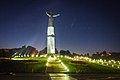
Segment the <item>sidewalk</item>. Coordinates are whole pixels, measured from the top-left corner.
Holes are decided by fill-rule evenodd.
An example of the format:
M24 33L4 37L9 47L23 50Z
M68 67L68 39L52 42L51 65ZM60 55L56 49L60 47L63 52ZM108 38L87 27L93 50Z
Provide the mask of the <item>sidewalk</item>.
M64 67L59 60L57 60L54 58L50 57L49 61L47 65L46 72L48 73L61 72L66 72L65 68Z

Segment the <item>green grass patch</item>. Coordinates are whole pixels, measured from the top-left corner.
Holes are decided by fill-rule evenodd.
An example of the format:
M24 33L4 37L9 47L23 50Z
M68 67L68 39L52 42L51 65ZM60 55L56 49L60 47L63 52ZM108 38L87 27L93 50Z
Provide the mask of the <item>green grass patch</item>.
M0 61L0 72L45 72L46 66L47 58L15 58L11 60L4 60Z
M83 60L78 63L80 64L75 64L77 63L73 64L75 63L71 63L72 60L64 58L60 58L63 63L69 68L69 72L80 73L120 73L120 69L112 68L112 67L100 65L95 63L90 63ZM81 64L79 63L81 62ZM83 64L84 63L86 64Z

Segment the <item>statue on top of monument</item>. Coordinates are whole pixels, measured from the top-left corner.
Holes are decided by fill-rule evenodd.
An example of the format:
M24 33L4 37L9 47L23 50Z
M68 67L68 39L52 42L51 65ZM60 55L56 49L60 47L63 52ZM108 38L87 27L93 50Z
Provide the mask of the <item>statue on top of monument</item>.
M56 13L50 12L46 12L46 14L50 17L56 17L61 15Z

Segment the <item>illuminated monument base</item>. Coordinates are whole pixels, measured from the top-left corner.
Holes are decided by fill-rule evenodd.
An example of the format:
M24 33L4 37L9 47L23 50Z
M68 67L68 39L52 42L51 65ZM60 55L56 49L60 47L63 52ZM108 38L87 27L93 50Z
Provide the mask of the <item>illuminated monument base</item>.
M55 39L54 26L53 17L55 17L59 16L59 14L55 14L51 12L46 12L47 16L48 14L49 19L48 23L47 36L47 54L55 54Z
M55 53L55 37L49 37L51 36L47 37L47 53Z

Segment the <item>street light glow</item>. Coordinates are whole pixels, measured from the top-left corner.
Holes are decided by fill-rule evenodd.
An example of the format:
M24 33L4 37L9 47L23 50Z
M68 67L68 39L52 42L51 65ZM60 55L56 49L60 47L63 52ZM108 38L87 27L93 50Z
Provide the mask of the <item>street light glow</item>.
M32 59L35 55L33 54L31 55Z

